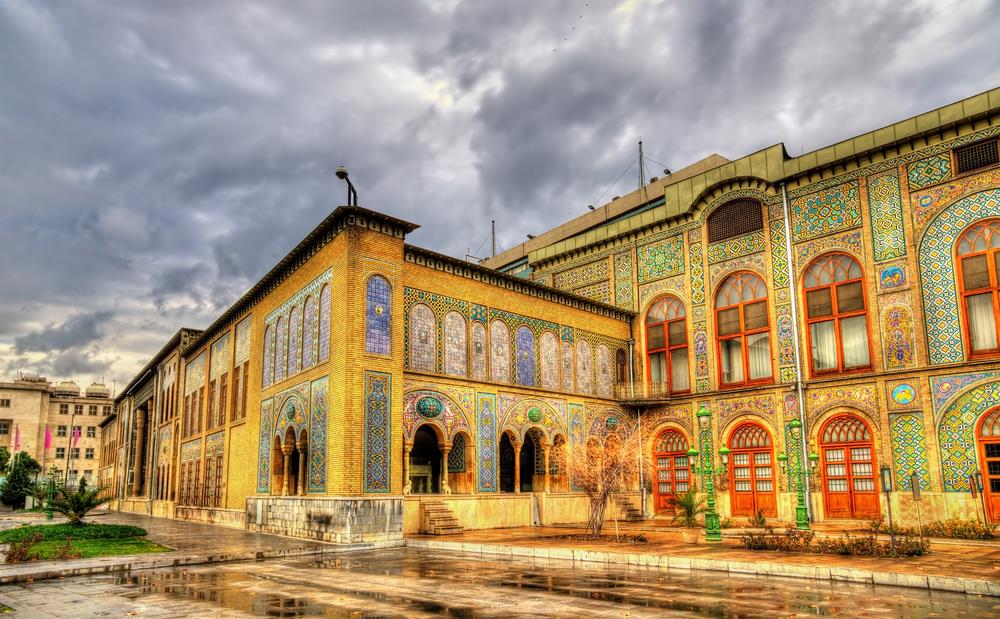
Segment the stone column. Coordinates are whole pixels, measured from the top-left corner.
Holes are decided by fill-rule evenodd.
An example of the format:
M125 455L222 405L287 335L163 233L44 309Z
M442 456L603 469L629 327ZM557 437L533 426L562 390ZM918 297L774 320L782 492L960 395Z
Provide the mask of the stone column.
M441 449L442 456L441 493L449 496L452 493L448 482L448 462L451 445L450 443L446 443Z
M136 442L133 463L134 474L133 477L132 496L139 496L142 486L142 466L143 462L142 455L144 447L145 435L146 409L139 409L136 413ZM71 437L73 428L71 426Z
M410 478L410 454L413 444L409 442L404 441L403 446L403 475L404 479L403 490L403 495L409 495L412 490L412 484Z
M544 492L549 494L550 490L550 447L546 445L542 447L544 459Z
M514 492L519 495L520 491L520 456L522 444L520 443L513 443L514 453L515 456L514 461Z
M307 450L307 441L299 441L298 446L299 459L298 462L299 466L298 477L298 495L303 496L305 495L307 467Z
M283 467L281 496L289 496L289 487L290 467L291 465L290 458L294 445L293 443L282 443L282 451L284 458L284 465Z

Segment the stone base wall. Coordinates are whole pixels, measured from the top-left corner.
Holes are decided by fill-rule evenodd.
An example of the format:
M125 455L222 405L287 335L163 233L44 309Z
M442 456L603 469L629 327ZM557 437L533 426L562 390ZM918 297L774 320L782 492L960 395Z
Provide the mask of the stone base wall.
M246 499L245 526L250 530L341 544L370 544L381 547L403 546L403 496L361 497L297 497L251 496Z
M243 510L182 506L175 507L175 518L199 522L208 523L241 528L245 527L246 514Z

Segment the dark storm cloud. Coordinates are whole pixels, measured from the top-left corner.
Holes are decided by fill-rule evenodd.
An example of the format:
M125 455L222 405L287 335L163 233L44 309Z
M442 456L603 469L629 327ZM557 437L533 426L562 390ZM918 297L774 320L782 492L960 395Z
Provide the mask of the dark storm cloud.
M9 0L0 6L0 355L7 346L7 375L18 369L82 375L109 372L124 382L180 326L204 327L345 198L344 187L330 172L338 163L348 165L363 204L421 224L410 241L458 256L484 242L494 218L504 248L583 212L588 204L635 188L635 169L609 187L633 159L640 135L651 157L677 169L715 151L733 158L783 140L794 155L990 88L1000 82L994 37L1000 23L996 2L869 2L861 3L581 1L269 2L238 1L147 3L118 0L66 3Z

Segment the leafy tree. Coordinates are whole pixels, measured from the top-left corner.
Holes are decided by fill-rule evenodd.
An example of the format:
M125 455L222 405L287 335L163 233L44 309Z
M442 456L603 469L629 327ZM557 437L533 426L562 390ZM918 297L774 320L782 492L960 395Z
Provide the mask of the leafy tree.
M71 490L64 486L57 488L52 501L52 509L68 518L70 524L75 526L84 524L83 519L89 512L109 502L111 497L101 495L106 493L107 488L99 486L89 490L85 483L81 483L79 489Z
M8 469L8 465L10 462L10 453L6 446L0 448L0 473L6 473Z
M33 478L41 469L40 464L25 452L18 452L14 457L10 465L10 471L0 495L0 502L15 509L23 508L25 504L25 497L32 494L34 483Z

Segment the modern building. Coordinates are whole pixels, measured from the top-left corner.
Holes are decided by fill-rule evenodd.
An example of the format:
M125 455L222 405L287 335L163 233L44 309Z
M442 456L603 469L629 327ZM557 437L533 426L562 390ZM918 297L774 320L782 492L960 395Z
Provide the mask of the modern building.
M716 155L659 179L478 265L405 243L414 224L356 206L339 207L209 327L177 334L119 397L117 475L123 479L120 508L341 541L395 542L403 531L432 530L440 517L470 529L585 520L586 502L566 473L567 457L633 424L640 427L651 472L624 502L642 500L647 516L663 511L671 493L707 486L692 464L711 465L721 516L793 520L801 504L814 520L870 520L891 506L907 525L914 515L913 484L920 488L924 521L954 516L1000 520L1000 407L1000 94L999 88L793 158L781 143L732 161Z
M92 483L96 481L100 457L99 453L98 424L112 412L111 392L104 384L94 383L81 393L80 387L72 382L51 383L43 377L24 373L12 382L0 382L0 445L13 455L17 451L23 451L39 462L47 473L54 465L60 477L74 483L82 475ZM45 434L47 428L51 434L50 448L45 450ZM74 442L74 432L79 428L79 438Z

